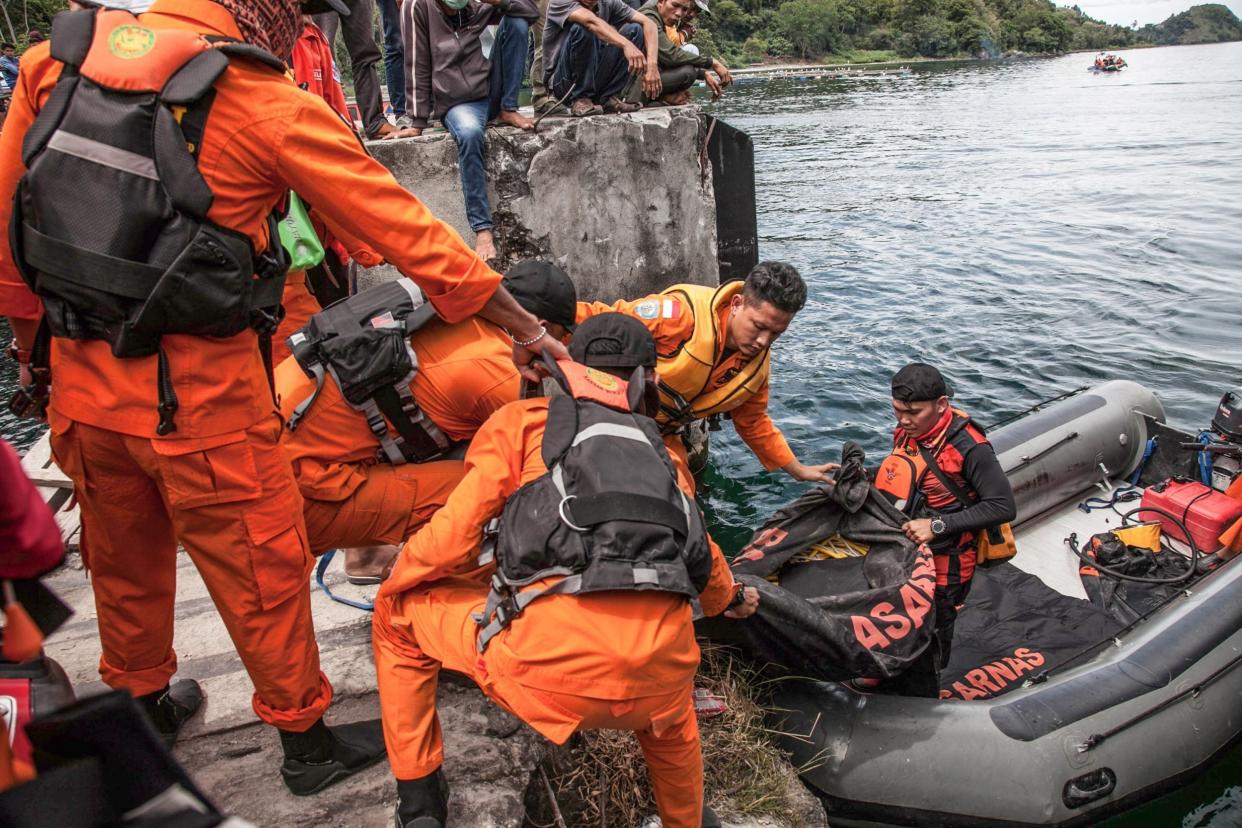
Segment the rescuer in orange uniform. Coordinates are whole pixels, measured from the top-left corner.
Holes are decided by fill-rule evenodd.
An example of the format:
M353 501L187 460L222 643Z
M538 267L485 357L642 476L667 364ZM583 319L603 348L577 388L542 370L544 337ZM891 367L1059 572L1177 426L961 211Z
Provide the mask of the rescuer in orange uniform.
M793 266L779 262L760 262L743 281L730 282L715 288L684 283L636 300L624 300L613 303L579 303L578 321L609 311L623 312L641 320L651 331L657 344L661 404L657 420L666 436L666 443L686 491L695 491L681 432L693 421L727 413L739 434L767 470L781 469L799 481L826 481L827 465L807 466L798 461L767 411L769 395L770 349L805 303L807 287Z
M294 426L281 438L301 490L310 548L316 555L330 549L402 543L443 504L465 471L460 458L395 464L384 461L379 440L369 427L365 414L347 402L335 381L329 381L304 416L295 419L296 409L315 392L315 382L292 356L276 367L276 388L285 422ZM419 367L409 387L421 410L455 443L467 443L495 410L520 398L521 379L512 362L510 336L494 324L474 317L452 325L434 320L409 337ZM573 328L576 299L575 285L562 270L549 262L527 261L510 267L502 283L520 305L535 315L555 339L564 339ZM346 549L346 571L353 583L377 582L391 565L398 548L376 550Z
M376 602L372 634L389 762L398 781L397 825L432 828L446 823L447 784L441 771L443 745L434 703L441 666L469 675L491 698L559 745L578 729L635 729L647 761L661 818L668 828L698 828L702 815L702 763L691 688L699 658L687 595L663 590L666 573L688 571L666 557L659 576L652 565L626 557L634 548L661 548L657 513L672 510L670 525L680 520L681 560L694 573L703 613L746 617L758 607L758 592L734 583L724 558L706 545L699 511L680 490L653 421L629 410L642 402L655 360L654 342L642 326L624 315L605 314L583 323L575 333L570 352L583 364L558 362L571 396L522 400L503 407L479 430L466 456L466 474L443 508L408 541ZM601 559L588 552L579 565L547 570L574 543L555 514L544 514L533 498L550 492L553 483L576 492L561 499L560 517L595 536L586 549L603 548L600 525L605 526L616 582L602 586ZM498 602L492 590L523 556L535 558L533 579ZM487 524L499 516L493 562L479 561ZM573 498L591 508L581 513L564 502ZM589 484L602 482L603 493L586 491ZM595 455L572 455L595 445ZM598 590L585 588L594 574ZM641 505L626 512L626 500Z
M252 704L258 717L279 729L285 756L281 774L293 793L311 794L382 757L375 723L326 728L322 718L333 694L319 667L306 581L312 566L296 483L277 441L281 430L259 345L260 307L230 335L209 336L170 332L178 320L163 314L150 350L134 354L118 333L137 334L133 314L158 311L132 294L145 265L130 258L109 262L83 247L103 221L129 222L168 191L140 184L154 177L166 187L198 177L210 195L205 218L193 218L209 249L182 271L181 290L211 291L242 278L257 293L281 282L266 217L290 189L304 194L333 226L374 246L387 260L415 277L442 319L456 323L476 313L502 325L527 346L514 348L515 360L526 364L536 351L565 354L498 284L499 278L368 155L327 103L296 88L283 66L299 30L301 6L292 0L158 0L147 15L93 9L58 16L50 47L67 49L80 68L74 90L124 89L185 92L205 75L168 77L193 56L217 49L228 58L217 77L208 75L210 110L196 139L160 144L177 176L137 153L106 142L156 141L150 129L125 131L95 122L93 135L68 134L66 124L87 123L118 106L169 129L168 109L139 112L134 103L172 107L144 96L97 96L89 105L69 107L57 122L38 121L64 65L42 44L27 51L0 145L0 219L9 224L14 191L40 205L14 229L26 252L18 262L7 240L0 244L0 312L11 319L19 363L33 357L42 378L40 316L50 332L51 401L47 411L56 461L72 480L81 510L83 559L91 572L103 652L99 669L106 684L133 692L170 741L202 699L194 681L169 682L177 667L172 645L176 547L181 543L197 566L256 689ZM29 260L31 242L73 254ZM115 207L121 180L130 191L149 194ZM107 233L108 244L133 244L133 233ZM231 47L222 37L266 50L268 56ZM73 190L56 202L57 171ZM36 147L27 167L22 146L29 133ZM49 239L51 216L69 237ZM197 306L176 308L200 325ZM45 168L53 172L41 187L30 183ZM194 280L200 271L230 282ZM169 301L160 284L143 288ZM241 266L264 263L253 278ZM226 256L244 247L254 259ZM99 267L64 265L85 258ZM96 304L70 296L105 297Z

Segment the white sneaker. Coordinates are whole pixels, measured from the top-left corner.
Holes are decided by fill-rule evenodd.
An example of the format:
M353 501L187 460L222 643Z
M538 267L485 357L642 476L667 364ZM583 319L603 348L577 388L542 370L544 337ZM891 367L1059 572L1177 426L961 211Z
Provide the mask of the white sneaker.
M408 115L400 115L395 120L395 125L397 129L402 129L413 128L413 123L412 118Z

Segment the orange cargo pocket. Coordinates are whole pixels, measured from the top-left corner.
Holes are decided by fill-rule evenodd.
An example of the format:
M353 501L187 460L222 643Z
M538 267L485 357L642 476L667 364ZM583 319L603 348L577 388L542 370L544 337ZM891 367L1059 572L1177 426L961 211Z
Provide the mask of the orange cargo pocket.
M164 488L171 506L177 509L192 509L197 507L256 499L260 497L261 489L253 449L244 430L206 438L179 440L152 440L151 445L158 458Z
M262 609L270 610L297 594L299 590L309 590L309 577L314 563L300 518L300 505L295 497L277 496L259 502L245 512L244 519L247 531L252 570L257 584Z

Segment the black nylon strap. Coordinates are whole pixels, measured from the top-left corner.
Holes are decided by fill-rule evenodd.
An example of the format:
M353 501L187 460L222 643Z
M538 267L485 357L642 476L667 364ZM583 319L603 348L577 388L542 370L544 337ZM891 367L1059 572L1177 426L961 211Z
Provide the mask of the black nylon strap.
M240 57L253 59L283 74L287 71L286 64L281 59L257 46L245 43L229 38L208 36L207 41L220 44L216 48L230 57Z
M373 399L383 415L397 430L405 442L401 452L409 459L420 462L440 454L443 450L426 431L411 422L403 407L400 397L394 388L387 386L376 391Z
M196 102L211 89L215 82L228 66L229 60L228 55L218 49L207 49L189 60L170 77L159 94L160 100L171 106L184 106Z
M573 523L579 526L588 527L611 521L621 520L661 525L684 537L689 533L685 513L666 500L638 494L612 492L588 496L574 497L567 502L565 507Z
M67 11L57 14L52 23L50 53L54 59L68 65L79 67L85 59L93 40L98 7L76 11Z
M214 194L201 175L195 157L188 152L188 143L171 110L166 107L156 109L153 126L152 144L154 151L154 162L164 189L177 210L199 220L205 219L214 199Z
M140 301L147 299L164 272L163 268L133 262L80 248L45 235L26 223L22 224L22 242L25 259L34 268L83 287L98 289L100 284L107 284L110 293Z
M916 443L927 468L941 483L960 504L965 510L976 502L970 498L969 494L944 473L937 463L934 455L925 446Z

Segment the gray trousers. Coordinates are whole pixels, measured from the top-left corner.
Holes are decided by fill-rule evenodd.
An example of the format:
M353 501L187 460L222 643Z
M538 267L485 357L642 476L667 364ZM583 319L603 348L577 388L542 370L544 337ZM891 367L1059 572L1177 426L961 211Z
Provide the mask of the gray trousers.
M533 39L533 58L531 70L532 104L537 114L542 105L551 100L543 81L543 53L542 46L545 22L547 14L548 0L538 0L540 18L531 24L531 32Z
M381 51L375 35L374 18L374 0L347 0L352 13L342 23L340 17L334 12L313 15L314 22L325 34L330 44L334 44L338 27L342 33L352 68L355 96L363 121L364 131L367 137L374 137L378 131L387 121L384 115L378 73L376 67L381 58Z

